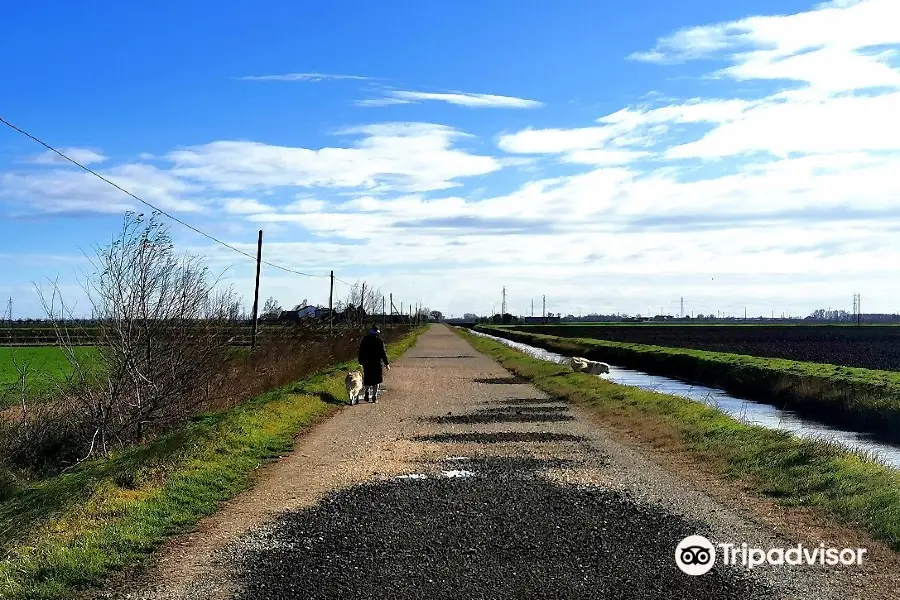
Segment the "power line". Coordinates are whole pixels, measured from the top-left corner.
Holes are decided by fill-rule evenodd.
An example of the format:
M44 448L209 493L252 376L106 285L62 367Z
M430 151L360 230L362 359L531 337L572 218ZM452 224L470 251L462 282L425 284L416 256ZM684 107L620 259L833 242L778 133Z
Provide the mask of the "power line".
M80 168L136 200L174 221L211 240L252 260L256 261L256 257L208 234L148 202L110 180L78 162L40 139L18 127L0 116L0 122L17 132L27 137ZM263 264L297 275L309 277L329 277L326 275L316 275L298 271L263 260Z

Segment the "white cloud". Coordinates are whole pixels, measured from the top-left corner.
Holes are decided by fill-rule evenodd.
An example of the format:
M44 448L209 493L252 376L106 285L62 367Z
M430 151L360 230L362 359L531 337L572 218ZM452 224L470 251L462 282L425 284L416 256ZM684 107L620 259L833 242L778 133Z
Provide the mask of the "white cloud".
M168 157L173 164L172 173L177 176L225 191L236 192L269 187L315 187L360 188L376 191L403 190L413 192L447 189L459 185L456 179L486 174L500 169L501 165L493 157L474 155L452 147L453 140L469 135L449 127L425 123L383 123L343 130L343 134L365 136L352 147L311 149L241 141L220 141L171 152Z
M761 16L685 30L660 40L652 52L668 62L704 56L721 56L732 64L716 72L719 76L741 81L786 82L794 86L750 102L741 100L704 100L693 106L694 112L709 116L723 107L715 126L698 139L684 140L665 151L664 157L715 159L731 156L765 153L783 158L795 153L900 152L900 127L895 116L900 110L900 68L896 67L900 40L900 3L889 0L828 1L813 10L790 15ZM686 122L673 116L672 122Z
M9 172L0 174L0 199L11 207L13 214L93 213L114 214L133 209L148 210L145 206L105 182L86 172L69 169L54 169L19 173ZM99 172L103 176L139 197L167 211L198 212L203 210L203 204L190 198L195 193L199 191L197 187L153 166L136 163L116 166Z
M683 29L670 36L660 39L652 51L634 54L632 58L653 62L670 63L723 55L735 64L718 72L738 80L793 80L827 92L847 91L884 86L900 88L900 73L888 63L893 53L883 51L872 54L865 51L870 48L900 44L900 30L896 25L900 20L900 4L894 0L863 0L856 2L830 2L812 10L790 15L756 16L732 22Z
M640 159L649 156L650 152L632 151L621 151L597 149L585 150L574 151L564 156L563 161L572 163L594 165L624 165Z
M660 40L651 53L657 60L672 62L717 55L733 64L717 71L718 75L741 81L793 81L795 86L754 100L699 98L654 108L627 108L597 120L599 125L570 129L526 130L500 138L500 147L512 153L560 153L567 162L588 162L595 153L599 163L609 155L622 165L628 156L614 153L659 149L658 159L718 159L735 156L768 155L785 158L795 153L900 152L900 127L895 116L900 110L900 69L895 66L898 52L889 46L900 46L900 30L890 24L900 22L900 4L891 0L864 0L857 2L830 2L810 11L792 15L752 17L738 21L684 29ZM691 140L677 125L706 124L713 127Z
M324 201L312 198L301 198L290 204L285 207L285 210L289 212L295 211L303 213L310 212L320 212L325 208L326 204Z
M601 147L616 134L611 127L585 127L574 129L528 129L515 133L501 136L497 145L506 152L529 154L560 153L575 151L595 149Z
M95 150L89 148L69 147L67 148L61 148L60 152L75 161L85 166L98 163L104 162L108 160L106 156ZM72 165L72 163L51 150L48 150L31 158L28 162L45 165Z
M444 93L435 93L398 90L392 90L384 97L359 101L357 104L365 106L380 106L396 104L405 104L426 101L438 101L475 108L535 108L543 106L543 103L537 101L515 97L496 95L460 92Z
M625 108L597 119L598 125L568 129L527 129L514 133L501 136L498 141L498 146L507 152L523 154L561 154L566 162L590 164L623 164L652 155L646 148L660 142L672 126L682 124L715 124L732 122L758 103L739 99L729 100L707 100L696 98L685 102L656 108Z
M158 166L141 163L128 163L109 167L100 173L122 188L165 210L184 212L198 212L211 205L219 205L230 214L271 213L275 204L243 197L220 199L222 192L254 192L270 198L282 188L325 187L357 193L363 189L372 195L395 191L424 192L453 188L460 185L458 180L493 172L504 167L504 162L489 156L476 155L455 147L457 140L472 139L471 135L447 126L427 123L397 123L388 122L348 128L336 133L354 137L349 146L314 149L274 145L245 141L220 141L173 151L161 158ZM73 169L55 169L0 173L0 198L13 214L84 212L115 213L140 206L137 201L92 175ZM311 212L320 208L320 203L300 204L302 211Z
M316 82L334 80L370 80L374 78L363 76L351 75L313 73L290 73L288 74L282 74L255 76L246 76L235 78L239 80L260 81L295 81Z
M900 111L900 93L890 93L877 96L849 96L822 99L781 101L775 99L758 104L742 113L740 117L723 123L697 140L673 147L666 153L673 158L699 157L706 158L729 156L758 151L768 152L777 156L785 156L790 152L821 153L900 150L900 121L895 117Z
M674 63L704 57L729 47L737 41L728 37L733 30L733 26L725 25L717 25L682 29L672 35L660 39L655 48L649 51L633 53L629 58L649 62Z
M223 202L223 207L226 212L232 214L248 214L266 212L271 212L273 208L254 199L238 198L228 198Z
M674 123L721 123L731 121L741 116L746 111L758 103L741 99L712 99L694 98L683 103L663 106L655 109L644 109L636 110L627 108L600 118L597 122L617 126L616 132L630 132L637 128L649 125L656 125Z

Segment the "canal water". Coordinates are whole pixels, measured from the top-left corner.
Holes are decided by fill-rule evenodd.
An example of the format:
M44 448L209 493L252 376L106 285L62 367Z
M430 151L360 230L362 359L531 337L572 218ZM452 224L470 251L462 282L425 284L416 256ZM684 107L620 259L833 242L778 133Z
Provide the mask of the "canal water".
M737 419L771 429L786 431L803 438L827 439L878 458L893 468L900 468L900 445L889 444L874 440L865 434L836 428L799 415L793 411L780 409L771 405L747 399L737 398L722 390L667 377L652 375L639 371L623 368L610 364L610 373L598 376L615 383L682 397L712 406ZM469 330L474 335L491 339L523 352L537 359L557 363L567 361L569 357L532 346L500 337Z

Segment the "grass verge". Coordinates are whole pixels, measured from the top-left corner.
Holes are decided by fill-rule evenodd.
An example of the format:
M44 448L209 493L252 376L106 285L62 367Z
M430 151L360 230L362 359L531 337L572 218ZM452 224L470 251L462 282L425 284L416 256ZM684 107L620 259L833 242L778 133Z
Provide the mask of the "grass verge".
M579 338L570 338L523 332L500 327L480 327L476 330L568 355L576 354L653 374L675 377L726 390L734 395L787 408L824 422L867 433L887 441L900 442L900 373L893 372L725 353Z
M552 363L537 360L500 343L456 330L478 350L493 358L510 371L529 380L536 386L554 397L580 403L593 411L602 419L613 421L626 416L642 420L644 434L658 439L667 436L722 477L743 479L760 494L786 505L807 507L824 512L845 524L862 530L900 551L900 473L832 443L798 438L790 434L740 422L711 407L682 398L614 384L597 377L573 372Z
M5 556L0 563L0 599L52 600L69 597L73 590L99 582L111 571L131 566L148 557L167 537L191 528L201 517L215 513L219 505L252 485L255 469L291 451L296 433L334 412L344 401L343 374L354 362L340 364L304 380L261 395L231 410L196 417L190 424L145 446L129 449L105 460L90 461L73 472L36 482L10 486L0 502L0 548ZM414 344L420 329L388 347L389 358L397 358Z

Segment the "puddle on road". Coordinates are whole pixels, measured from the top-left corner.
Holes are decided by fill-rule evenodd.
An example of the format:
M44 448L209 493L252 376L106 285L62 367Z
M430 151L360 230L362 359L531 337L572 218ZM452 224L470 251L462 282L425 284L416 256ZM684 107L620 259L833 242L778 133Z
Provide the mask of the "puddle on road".
M449 478L471 477L475 475L475 473L471 471L465 470L451 470L449 471L443 471L442 476Z
M780 409L771 405L747 399L738 398L721 390L676 379L610 365L610 373L597 376L614 383L682 397L709 405L739 420L771 429L786 431L798 437L810 439L827 439L838 443L850 449L876 456L892 467L900 469L900 445L880 442L864 433L843 430L800 416L794 411ZM522 343L470 330L472 334L502 343L537 359L559 364L569 360L566 356Z
M463 478L472 477L476 474L474 471L462 469L444 469L435 477L442 478ZM429 479L428 475L420 473L414 473L410 474L405 474L393 477L397 480L420 480ZM447 461L468 461L468 457L452 457Z

